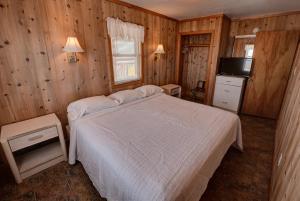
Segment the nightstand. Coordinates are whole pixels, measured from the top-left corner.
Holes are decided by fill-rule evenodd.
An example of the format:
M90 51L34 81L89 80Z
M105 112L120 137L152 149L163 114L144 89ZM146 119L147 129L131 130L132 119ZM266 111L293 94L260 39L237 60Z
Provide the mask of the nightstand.
M160 86L164 91L166 94L180 98L181 96L181 86L179 85L173 84L170 84L166 85Z
M1 135L0 139L4 152L17 183L21 183L23 179L28 177L41 171L62 161L67 161L67 156L65 142L63 133L61 123L55 114L51 114L43 116L19 122L3 126L1 129Z

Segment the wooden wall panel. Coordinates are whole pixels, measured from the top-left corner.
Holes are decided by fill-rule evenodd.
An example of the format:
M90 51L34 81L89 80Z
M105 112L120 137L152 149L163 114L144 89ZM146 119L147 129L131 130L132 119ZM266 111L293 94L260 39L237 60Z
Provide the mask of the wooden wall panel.
M206 85L207 87L205 104L211 104L213 96L214 90L215 80L219 58L225 54L226 50L229 31L230 23L230 19L223 15L216 15L214 16L206 17L195 19L180 21L178 28L179 33L187 33L208 32L212 32L212 47L209 61L210 61L207 73L208 75ZM179 59L177 59L177 69L176 78L178 82L179 76L178 74L179 70ZM177 50L179 45L177 41Z
M300 12L296 12L294 13L288 13L275 16L270 16L262 17L247 19L232 20L230 30L230 35L227 50L226 55L229 56L231 55L234 41L234 36L239 35L244 35L253 34L253 29L257 27L262 31L269 31L290 30L300 30Z
M299 200L300 196L299 190L300 188L300 145L300 88L300 45L298 45L298 50L294 62L292 71L286 92L285 97L278 121L275 140L275 146L271 190L270 201L294 201ZM278 166L278 162L281 154L282 154L282 159L280 164Z
M0 83L0 125L22 120L54 112L58 115L64 125L67 121L66 116L66 107L70 102L81 98L95 95L108 94L112 92L111 79L109 68L111 64L109 44L106 25L106 17L117 17L123 20L145 26L144 65L144 83L161 85L174 82L175 78L175 53L177 21L134 7L106 0L87 0L83 1L71 0L60 1L48 0L0 0ZM66 55L62 50L68 36L76 35L85 52L78 54L79 62L75 64L69 64L66 60ZM154 61L154 52L159 42L165 46L166 53L160 60Z
M206 81L208 62L209 52L209 48L208 46L206 47L190 47L187 54L184 54L183 61L183 68L182 83L183 93L188 96L191 96L191 90L196 88L197 86L198 81Z
M249 44L253 44L253 46L255 42L255 38L236 38L234 42L233 48L232 55L229 56L236 57L245 57L246 52L245 49L245 45Z
M182 91L183 95L191 96L191 90L197 87L198 80L206 81L208 64L209 60L210 45L211 39L211 34L201 34L199 35L190 35L182 37L182 62L183 62L182 66L183 70L182 69L181 84L183 89Z

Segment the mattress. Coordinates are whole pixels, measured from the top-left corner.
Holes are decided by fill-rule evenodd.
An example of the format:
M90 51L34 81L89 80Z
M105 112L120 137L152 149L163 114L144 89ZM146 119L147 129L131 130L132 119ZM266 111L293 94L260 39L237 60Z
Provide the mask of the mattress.
M69 164L74 164L76 160L80 161L93 184L100 194L100 195L110 201L198 201L206 189L208 182L230 146L234 144L239 149L243 150L242 141L241 124L238 116L230 112L204 105L186 101L163 94L158 94L153 96L91 114L70 123L71 128L70 139Z

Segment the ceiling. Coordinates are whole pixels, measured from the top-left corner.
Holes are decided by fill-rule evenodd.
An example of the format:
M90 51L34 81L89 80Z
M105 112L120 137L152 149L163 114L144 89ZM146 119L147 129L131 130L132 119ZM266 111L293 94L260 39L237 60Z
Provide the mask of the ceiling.
M155 12L177 19L185 19L216 14L223 13L232 18L246 17L250 16L266 14L270 14L289 11L293 11L300 10L300 0L122 0L124 1Z

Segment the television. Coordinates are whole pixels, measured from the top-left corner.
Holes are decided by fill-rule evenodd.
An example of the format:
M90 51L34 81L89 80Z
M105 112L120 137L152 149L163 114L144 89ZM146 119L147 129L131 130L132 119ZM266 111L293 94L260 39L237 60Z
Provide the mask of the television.
M221 58L219 68L218 74L223 75L229 75L240 76L249 77L251 72L252 58L239 58L241 57L233 58L234 57L230 58L229 57L227 58Z

